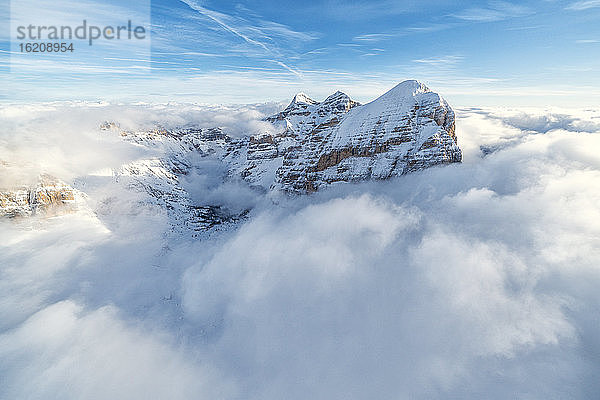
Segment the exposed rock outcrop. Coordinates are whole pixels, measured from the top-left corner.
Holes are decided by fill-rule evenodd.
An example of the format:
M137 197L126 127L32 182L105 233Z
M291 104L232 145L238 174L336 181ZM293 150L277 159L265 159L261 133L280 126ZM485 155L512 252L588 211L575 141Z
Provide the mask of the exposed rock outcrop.
M46 174L41 174L36 185L0 189L0 217L23 217L36 215L47 216L53 216L71 212L77 209L76 192L73 188L58 179Z
M460 162L462 157L455 133L455 117L453 111L444 99L417 81L405 81L371 103L360 105L341 92L334 93L321 103L311 100L305 95L297 95L285 110L267 119L281 128L282 134L269 138L269 145L261 147L265 158L271 159L278 158L279 164L271 160L271 165L255 162L257 149L253 149L252 156L248 156L241 175L251 183L261 183L268 170L276 166L275 177L270 187L288 192L303 193L315 191L334 182L384 179L441 164Z
M188 177L194 173L203 174L202 165L210 165L209 180L217 180L217 186L226 181L247 183L250 187L264 192L271 191L300 194L314 192L334 183L386 179L433 166L461 161L461 152L457 143L454 112L443 98L418 81L405 81L370 103L361 105L342 92L336 92L319 103L300 92L283 111L264 119L274 126L269 133L238 137L229 136L219 128L203 129L196 127L169 129L158 127L149 131L124 131L117 122L103 122L99 128L105 134L115 134L151 151L157 157L135 161L112 170L102 178L112 180L127 188L147 193L147 201L165 210L174 226L194 231L204 231L223 224L234 223L245 215L246 209L231 210L212 197L190 193ZM0 215L19 216L63 212L73 206L76 192L64 183L44 175L37 185L0 190Z
M361 105L342 92L336 92L319 103L302 93L298 94L284 110L265 119L274 125L274 132L239 138L230 137L218 128L208 129L190 128L172 129L157 129L147 132L121 132L121 136L140 145L160 150L161 158L134 162L114 172L114 176L131 186L145 191L172 215L172 219L196 231L201 231L223 223L232 222L243 217L244 211L231 212L219 204L197 204L186 191L184 182L195 167L188 162L190 153L211 159L224 175L218 179L246 181L252 187L265 191L273 190L299 194L313 192L335 182L352 182L374 179L386 179L437 165L461 161L461 152L457 144L454 112L444 99L417 81L405 81L370 103ZM115 129L119 124L104 123L102 129Z

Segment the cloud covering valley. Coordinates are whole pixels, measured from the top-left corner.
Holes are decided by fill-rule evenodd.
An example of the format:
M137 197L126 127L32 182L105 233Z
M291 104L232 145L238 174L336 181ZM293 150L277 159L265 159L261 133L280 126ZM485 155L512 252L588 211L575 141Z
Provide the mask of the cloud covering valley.
M197 171L185 184L197 199L216 199L234 209L253 208L236 226L200 240L170 234L168 217L161 208L143 201L143 195L93 173L154 156L160 149L147 150L96 128L104 121L118 121L124 130L181 125L219 126L236 136L270 129L259 118L272 112L276 105L246 106L238 110L206 106L55 103L20 108L8 105L0 107L0 159L10 164L13 171L0 177L1 186L11 186L44 170L70 183L87 182L88 209L54 218L0 222L0 398L122 399L431 399L470 398L589 399L600 391L600 206L600 110L553 110L457 109L457 136L464 155L463 163L429 169L387 181L337 185L310 196L274 198L247 188L213 179L218 168L209 160L196 160Z

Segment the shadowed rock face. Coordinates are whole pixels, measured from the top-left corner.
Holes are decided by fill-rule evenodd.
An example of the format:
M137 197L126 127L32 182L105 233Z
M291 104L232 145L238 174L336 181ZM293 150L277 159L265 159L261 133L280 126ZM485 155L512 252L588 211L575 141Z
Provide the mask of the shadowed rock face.
M259 150L255 147L250 151L242 176L251 183L261 182L263 176L270 174L267 169L276 166L275 177L270 187L287 192L300 193L311 192L335 182L385 179L441 164L460 162L462 158L455 133L455 117L453 111L444 99L417 81L405 81L374 101L365 105L353 101L346 95L338 91L320 104L302 94L297 95L285 110L266 119L282 129L282 134L268 138L269 145L262 147L263 157L258 155ZM279 159L279 163L272 162L265 168L266 163L255 162L259 159Z
M204 231L216 226L237 222L248 210L231 211L221 204L199 204L187 191L184 178L194 171L193 159L206 158L221 176L216 178L228 181L240 180L263 192L276 191L298 194L314 192L336 182L351 182L386 179L437 165L460 162L462 157L456 138L454 113L445 100L417 81L405 81L370 103L361 105L339 91L319 103L304 94L297 94L287 108L265 120L272 124L276 133L237 138L229 136L218 128L202 129L195 127L171 129L158 128L148 131L122 131L118 123L106 122L99 127L101 131L118 133L123 139L152 150L156 157L132 162L114 170L103 179L112 180L130 189L147 193L150 201L166 211L173 225L189 231ZM42 175L37 183L4 190L0 188L0 216L52 215L74 209L78 192L55 178Z
M319 103L302 93L298 94L284 110L265 119L274 125L276 134L262 134L239 139L231 138L219 130L189 129L167 130L125 135L128 139L152 147L158 142L168 143L168 149L191 149L201 155L217 157L227 172L227 179L242 179L257 188L302 194L315 191L335 182L352 182L375 179L386 179L437 165L460 162L463 157L457 143L454 112L444 99L417 81L404 81L371 103L361 105L342 92L336 92ZM178 150L161 161L173 182L190 167L185 164L186 155Z
M67 185L63 182L49 175L43 174L39 178L37 184L26 187L0 189L0 217L21 217L37 215L46 216L52 216L74 211L76 208L75 190Z

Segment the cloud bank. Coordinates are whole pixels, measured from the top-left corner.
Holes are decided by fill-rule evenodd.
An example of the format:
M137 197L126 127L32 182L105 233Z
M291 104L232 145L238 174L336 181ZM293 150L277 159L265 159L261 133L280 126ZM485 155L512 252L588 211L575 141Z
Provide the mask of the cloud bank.
M38 222L0 222L0 360L0 398L296 399L380 399L519 398L542 399L590 399L600 391L600 325L598 319L600 272L600 162L597 111L466 109L458 111L457 133L466 158L462 164L430 169L391 181L338 186L312 196L272 201L257 193L243 192L255 206L248 219L237 228L202 241L165 235L167 220L158 207L112 209L112 214L75 214ZM90 130L70 148L60 139L65 127L80 127L113 117L123 124L170 123L227 121L233 127L255 126L255 118L228 110L176 112L168 108L113 107L91 114L88 107L68 106L68 117L55 119L41 111L16 116L13 110L2 109L3 127L1 156L29 158L36 153L64 179L83 179L92 170L148 156L112 137L99 137ZM241 192L204 179L186 183L198 187L197 197L212 196L235 203ZM105 197L118 197L125 205L133 197L118 186L107 185L90 193L91 208ZM39 146L39 127L45 127L44 145L61 152L62 157L46 158ZM8 132L32 132L15 140Z

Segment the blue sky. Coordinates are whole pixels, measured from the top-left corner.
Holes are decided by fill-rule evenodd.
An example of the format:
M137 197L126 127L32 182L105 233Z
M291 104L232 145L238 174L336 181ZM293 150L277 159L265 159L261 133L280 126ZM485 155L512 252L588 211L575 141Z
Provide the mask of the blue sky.
M429 0L419 1L243 1L235 2L184 0L123 1L61 0L52 2L21 0L10 3L13 27L5 29L0 71L11 61L10 73L0 72L5 83L0 94L5 101L95 99L126 101L189 101L209 103L237 103L284 100L301 90L318 99L340 89L361 101L368 101L404 79L420 79L456 104L468 106L485 105L524 106L528 105L593 106L600 100L600 56L600 0L547 0L514 2ZM151 42L134 46L100 42L89 48L80 45L74 54L32 57L18 53L14 39L10 55L6 43L14 32L16 23L31 19L33 14L44 24L56 24L62 13L76 20L105 21L107 25L131 19L151 29Z

